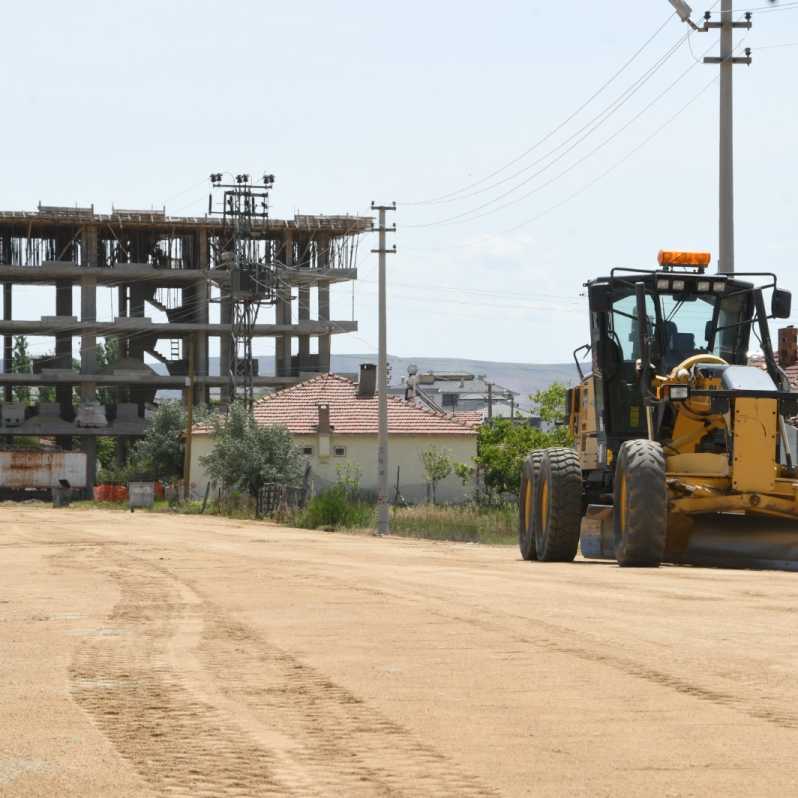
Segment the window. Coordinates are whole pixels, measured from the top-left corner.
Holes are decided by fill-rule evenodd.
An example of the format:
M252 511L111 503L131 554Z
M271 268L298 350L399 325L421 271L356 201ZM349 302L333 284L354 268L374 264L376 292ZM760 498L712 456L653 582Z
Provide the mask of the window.
M302 450L303 455L308 456L312 456L313 454L313 447L311 446L304 446Z
M458 403L458 393L448 392L446 393L442 393L442 407L456 407Z
M640 356L637 350L638 342L638 337L636 313L636 296L633 294L614 301L610 322L609 338L616 344L619 358L627 362L633 362ZM651 295L646 295L646 311L649 323L650 332L656 320L656 312Z
M341 446L338 446L334 447L334 456L339 457L345 457L346 455L346 447Z

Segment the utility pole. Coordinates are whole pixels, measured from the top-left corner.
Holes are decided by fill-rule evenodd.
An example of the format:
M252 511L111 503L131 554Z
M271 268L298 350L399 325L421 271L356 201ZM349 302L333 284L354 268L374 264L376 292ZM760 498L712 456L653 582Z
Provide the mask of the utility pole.
M378 293L379 332L378 337L378 404L379 426L378 453L378 493L377 500L378 508L377 535L389 535L388 470L388 419L387 396L387 348L386 255L397 253L395 244L391 249L386 249L386 232L396 232L396 226L386 227L386 211L396 211L395 202L390 205L378 205L372 202L371 209L379 212L379 246L371 252L379 256Z
M719 23L710 22L709 17L705 17L707 29L720 28L720 57L704 57L704 63L720 65L719 159L719 249L718 272L723 273L734 273L734 197L733 174L733 65L738 64L751 64L750 49L747 49L745 57L733 58L733 29L738 28L751 29L751 14L747 12L745 22L735 22L732 18L732 0L721 0L721 19Z
M492 381L487 383L488 395L488 421L492 420L493 416L493 385Z
M186 421L186 437L184 449L184 466L183 470L184 480L184 493L183 498L187 503L190 499L191 459L193 416L194 394L195 358L194 335L188 335L188 371L186 397L187 408Z
M734 57L733 29L751 29L751 12L746 12L744 21L733 21L733 0L721 0L720 22L711 22L711 11L704 14L704 26L697 26L690 18L692 11L684 0L669 0L682 20L698 32L707 32L714 29L720 29L720 57L704 57L703 62L720 66L719 159L719 250L718 273L734 273L734 196L733 173L733 66L737 64L751 65L751 48L746 48L744 57Z

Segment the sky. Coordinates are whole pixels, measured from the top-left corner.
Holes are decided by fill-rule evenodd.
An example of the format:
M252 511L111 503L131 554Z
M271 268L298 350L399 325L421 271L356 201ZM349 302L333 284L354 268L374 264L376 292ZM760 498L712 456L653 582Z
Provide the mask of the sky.
M700 64L703 53L718 54L715 33L690 35L665 0L625 3L442 0L404 3L243 0L146 0L107 2L4 3L0 77L3 100L0 209L35 209L37 203L132 208L165 207L168 214L202 214L207 206L209 172L274 173L271 216L290 219L295 213L368 214L370 202L395 203L397 255L388 258L388 351L402 357L434 356L520 362L562 362L589 337L582 283L617 266L654 266L660 248L710 250L717 258L717 67ZM735 139L736 269L774 272L797 296L796 247L798 106L794 79L798 45L798 3L753 0L738 10L754 9L752 31L736 31L735 44L752 48L753 66L735 66ZM334 353L376 352L376 236L360 241L357 283L333 288L332 317L359 320L359 333L334 337ZM20 288L14 315L30 319L53 312L51 292ZM274 345L263 340L255 352L271 355ZM710 2L693 10L699 21Z

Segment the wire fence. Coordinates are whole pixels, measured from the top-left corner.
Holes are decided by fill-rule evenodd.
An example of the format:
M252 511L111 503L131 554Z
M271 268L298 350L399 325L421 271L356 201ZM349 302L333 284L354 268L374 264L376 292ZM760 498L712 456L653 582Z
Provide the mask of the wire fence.
M256 513L258 517L270 516L278 513L282 514L291 510L304 508L309 494L307 486L296 486L268 483L261 487L258 493L256 503Z

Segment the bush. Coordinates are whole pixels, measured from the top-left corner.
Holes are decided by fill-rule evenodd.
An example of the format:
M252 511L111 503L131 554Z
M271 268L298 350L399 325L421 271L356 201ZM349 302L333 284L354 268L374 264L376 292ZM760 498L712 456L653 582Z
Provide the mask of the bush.
M147 423L144 438L134 445L127 468L127 480L135 481L139 480L148 481L159 479L168 480L178 478L182 475L184 455L185 410L179 401L167 401L161 403Z
M486 490L494 496L504 497L516 495L519 488L522 465L529 453L534 450L555 446L567 446L571 444L567 428L562 425L565 420L565 405L566 387L558 383L554 383L546 389L535 394L532 398L544 422L553 427L548 430L517 424L508 419L495 419L479 428L476 463L480 468Z
M200 459L210 478L221 484L225 493L238 490L256 498L260 488L267 483L294 485L301 483L305 463L300 450L285 427L278 426L260 427L246 407L240 403L234 403L226 417L214 417L210 419L214 435L211 453Z
M309 529L363 528L373 525L374 511L372 506L364 502L353 499L344 484L337 484L311 499L307 507L296 516L290 520L290 524Z

